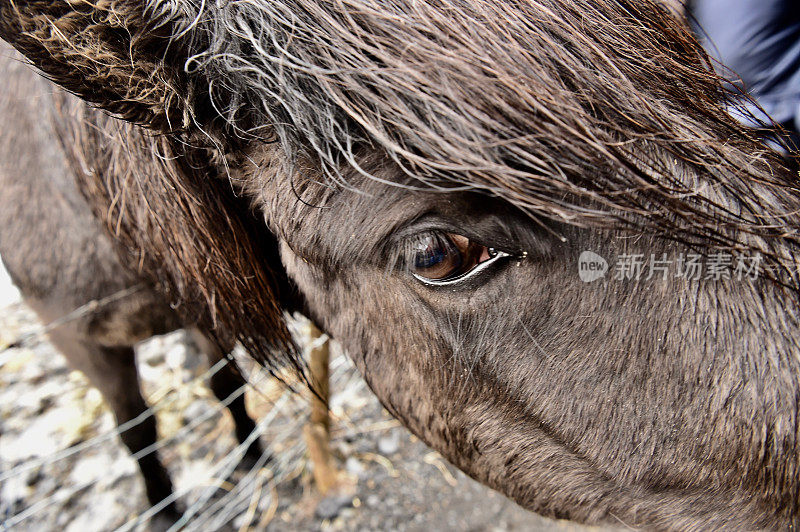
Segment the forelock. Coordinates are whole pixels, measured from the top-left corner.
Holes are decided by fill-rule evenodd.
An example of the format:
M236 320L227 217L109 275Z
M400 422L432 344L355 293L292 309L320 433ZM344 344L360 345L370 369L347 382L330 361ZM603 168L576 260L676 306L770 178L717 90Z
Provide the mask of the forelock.
M211 104L238 137L279 141L290 175L298 162L315 165L326 180L345 187L343 168L354 168L371 177L359 164L365 151L382 153L403 171L403 186L450 190L471 188L500 197L531 214L579 225L630 228L680 238L691 244L739 248L754 246L767 255L781 255L771 248L796 241L796 223L789 214L797 209L792 179L775 154L725 112L733 101L709 66L705 54L685 26L666 9L652 2L572 1L490 2L467 0L458 2L263 0L212 3L176 0L150 3L149 10L172 19L177 37L190 39L186 70L207 80Z

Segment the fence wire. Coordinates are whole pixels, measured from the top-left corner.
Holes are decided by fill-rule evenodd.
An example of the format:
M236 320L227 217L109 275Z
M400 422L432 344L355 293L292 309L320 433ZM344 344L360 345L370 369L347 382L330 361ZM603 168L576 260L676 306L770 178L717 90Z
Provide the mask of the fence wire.
M303 469L305 448L301 435L302 427L308 416L308 397L282 388L277 400L267 401L268 396L275 395L275 388L282 385L266 371L256 368L251 370L248 382L201 414L194 417L169 436L161 439L130 457L137 459L152 453L181 444L199 447L211 420L221 415L233 401L248 391L261 402L261 409L270 408L266 415L262 412L254 430L243 443L236 445L204 472L204 477L183 483L170 497L126 520L116 530L123 531L139 530L154 516L171 502L189 502L180 519L170 530L216 530L242 515L245 523L263 523L274 514L277 503L277 487L288 478L296 476L298 471ZM192 389L206 382L230 362L226 357L178 388L168 384L147 395L158 400L150 402L148 410L135 418L75 444L43 456L34 457L0 472L0 486L24 475L54 467L63 462L68 470L73 467L72 462L106 444L127 431L132 430L149 418L171 408L182 389ZM35 516L65 504L100 483L100 477L64 486L35 501L27 501L24 507L5 517L0 525L0 530L19 529ZM51 323L23 334L0 350L0 368L18 351L43 343L47 332L71 320L77 319L133 292L126 290L104 300L92 302ZM364 382L356 376L350 363L340 356L331 359L331 386L354 387ZM234 484L229 482L250 444L260 438L266 453ZM260 515L255 510L260 507L272 508L271 514ZM304 327L294 326L295 332Z

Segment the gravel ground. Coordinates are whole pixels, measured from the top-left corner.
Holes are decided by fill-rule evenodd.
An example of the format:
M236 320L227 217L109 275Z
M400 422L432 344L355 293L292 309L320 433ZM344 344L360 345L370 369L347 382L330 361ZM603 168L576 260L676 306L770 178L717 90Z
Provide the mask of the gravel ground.
M145 342L136 350L145 394L156 413L164 447L159 451L173 478L181 507L187 510L185 530L554 530L587 530L571 524L544 519L521 509L503 496L480 485L453 468L390 417L373 396L346 358L334 346L332 365L333 450L349 489L347 495L334 495L321 499L314 491L301 433L308 414L307 400L252 367L244 367L252 384L246 392L249 412L260 422L261 438L274 460L251 471L232 470L236 462L230 416L215 400L205 384L209 369L184 332L178 332ZM40 327L34 314L19 302L0 309L0 529L85 531L123 529L144 530L148 507L137 467L114 432L114 422L98 391L89 387L83 375L68 368L62 356L43 338L35 336L22 347L2 350L8 344Z

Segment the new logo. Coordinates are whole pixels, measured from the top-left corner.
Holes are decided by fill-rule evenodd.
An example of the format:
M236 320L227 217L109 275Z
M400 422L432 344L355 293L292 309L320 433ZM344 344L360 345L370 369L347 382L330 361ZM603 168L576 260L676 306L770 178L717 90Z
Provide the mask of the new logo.
M583 251L580 255L578 261L578 271L580 279L584 282L588 283L593 282L605 276L609 268L608 263L603 257L591 251Z

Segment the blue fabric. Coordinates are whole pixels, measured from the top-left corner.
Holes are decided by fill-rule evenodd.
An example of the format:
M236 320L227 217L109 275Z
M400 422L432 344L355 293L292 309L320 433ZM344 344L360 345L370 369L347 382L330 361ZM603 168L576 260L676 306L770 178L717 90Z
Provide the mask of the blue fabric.
M725 66L718 68L721 74L757 101L771 119L796 133L800 131L800 0L694 0L690 7L690 15L693 19L694 28L710 55ZM745 105L755 118L734 112L738 119L754 128L771 122L752 105Z

